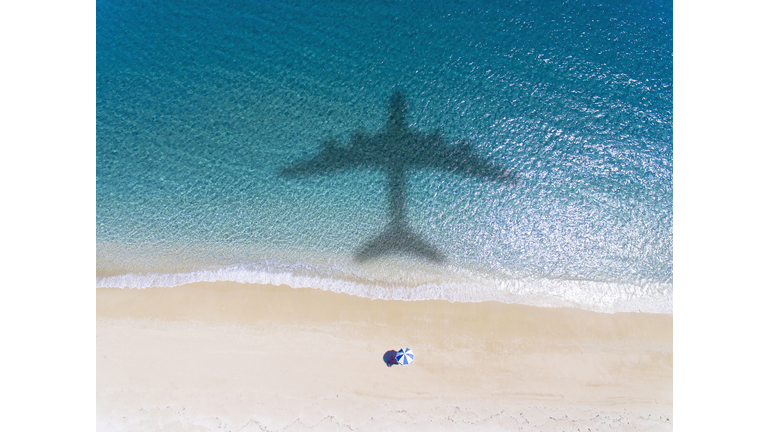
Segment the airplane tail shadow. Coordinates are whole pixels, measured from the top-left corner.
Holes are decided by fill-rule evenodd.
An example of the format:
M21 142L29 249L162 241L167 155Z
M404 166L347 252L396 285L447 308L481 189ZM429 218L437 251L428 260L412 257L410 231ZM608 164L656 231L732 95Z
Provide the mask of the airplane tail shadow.
M356 252L354 257L356 261L362 262L385 255L402 253L419 256L436 263L441 263L445 261L445 256L438 251L435 247L431 245L403 222L395 220L390 222L387 227L383 232L367 242Z

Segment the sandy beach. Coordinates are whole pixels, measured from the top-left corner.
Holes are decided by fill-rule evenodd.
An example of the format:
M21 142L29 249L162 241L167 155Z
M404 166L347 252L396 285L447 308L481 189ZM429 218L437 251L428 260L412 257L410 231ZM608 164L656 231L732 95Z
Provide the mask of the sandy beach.
M631 313L603 314L568 308L541 308L492 302L474 303L374 300L319 290L231 283L200 283L168 288L131 289L97 288L97 429L101 431L184 430L270 431L287 430L510 430L533 431L672 430L672 315ZM412 365L387 367L382 358L387 350L411 347L416 357Z

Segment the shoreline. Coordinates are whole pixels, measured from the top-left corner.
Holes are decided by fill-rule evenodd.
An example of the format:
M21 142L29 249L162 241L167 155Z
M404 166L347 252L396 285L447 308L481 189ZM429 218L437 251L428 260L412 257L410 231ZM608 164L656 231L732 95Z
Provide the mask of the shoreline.
M342 429L381 430L391 427L406 427L410 430L450 429L503 430L605 430L636 430L672 430L672 315L635 313L606 314L571 308L546 308L492 302L452 303L445 300L377 300L307 288L215 282L174 287L137 289L97 288L97 421L100 430L185 429L221 418L230 428L301 429L331 430ZM406 347L414 350L415 362L408 366L385 367L382 357L386 351Z
M342 293L374 300L396 300L411 301L444 300L454 303L471 303L496 302L547 308L574 308L608 314L628 312L672 315L672 286L661 283L649 283L639 286L624 282L604 282L593 280L569 279L537 279L525 278L515 281L492 278L467 279L459 272L435 273L434 269L419 263L392 260L366 269L358 268L355 277L350 278L337 275L313 276L253 268L249 269L237 266L177 273L128 273L109 276L97 273L96 288L126 288L135 289L180 287L203 283L286 286L297 289L311 288L337 293ZM381 268L400 269L401 273L384 275ZM402 280L402 272L407 273L412 280Z

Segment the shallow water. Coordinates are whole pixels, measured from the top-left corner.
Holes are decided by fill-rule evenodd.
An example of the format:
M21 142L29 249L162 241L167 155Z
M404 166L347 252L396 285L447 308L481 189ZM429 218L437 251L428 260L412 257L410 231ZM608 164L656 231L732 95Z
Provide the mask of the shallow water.
M548 306L570 306L607 312L634 311L672 313L672 2L447 2L435 11L430 3L378 2L364 8L350 1L319 5L312 2L165 2L148 0L97 2L97 286L164 286L199 280L228 280L308 286L376 298L493 300ZM402 141L388 131L391 98L400 91L404 97L405 130L416 138ZM515 177L477 175L465 163L474 159ZM330 147L337 153L298 176L289 171L321 155ZM458 157L422 158L435 142ZM394 246L387 249L377 235L394 232ZM370 142L363 156L354 156L355 143Z

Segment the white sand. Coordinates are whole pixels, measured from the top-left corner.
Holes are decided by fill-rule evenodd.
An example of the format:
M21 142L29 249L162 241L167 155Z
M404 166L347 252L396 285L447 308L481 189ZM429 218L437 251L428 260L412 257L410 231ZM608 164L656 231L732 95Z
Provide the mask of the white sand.
M539 431L672 430L672 316L650 314L602 314L572 309L547 309L489 302L469 304L440 301L411 302L372 300L317 290L227 283L202 283L170 288L97 290L97 424L99 430L181 430L269 431L286 430L534 430ZM387 368L382 358L387 349L413 348L417 359L410 365Z

